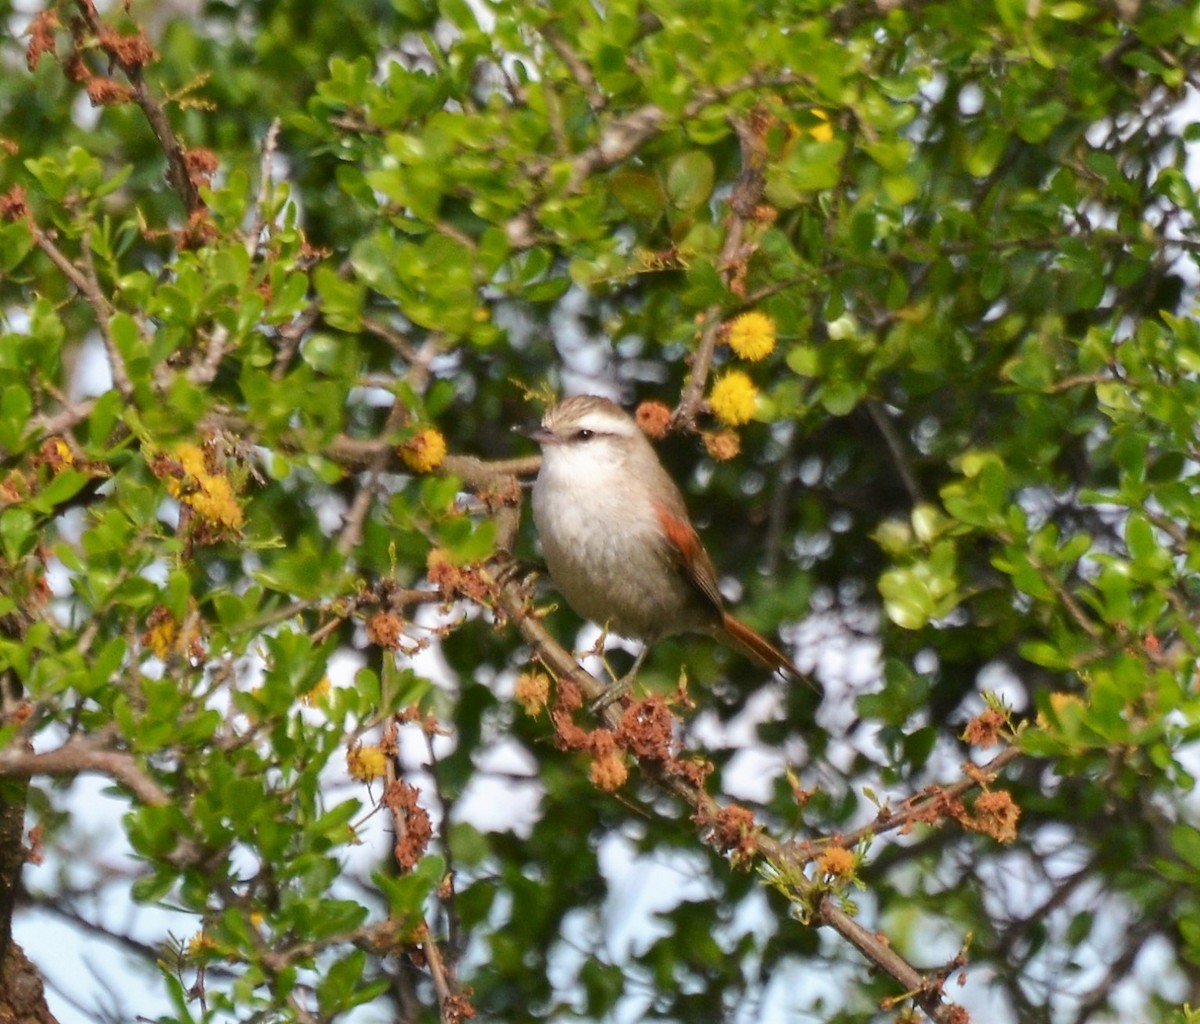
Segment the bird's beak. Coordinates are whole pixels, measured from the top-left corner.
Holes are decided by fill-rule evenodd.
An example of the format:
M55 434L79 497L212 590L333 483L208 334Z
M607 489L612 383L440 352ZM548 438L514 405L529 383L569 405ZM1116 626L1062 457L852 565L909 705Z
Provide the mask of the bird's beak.
M517 426L513 428L514 431L535 441L540 445L551 444L557 444L561 440L554 434L539 424L532 426Z

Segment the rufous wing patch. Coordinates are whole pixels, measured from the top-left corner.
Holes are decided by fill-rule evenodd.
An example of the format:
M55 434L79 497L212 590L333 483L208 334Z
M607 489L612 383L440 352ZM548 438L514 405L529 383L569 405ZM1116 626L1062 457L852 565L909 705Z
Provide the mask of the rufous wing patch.
M673 560L687 580L718 613L722 612L723 607L713 566L695 530L687 520L674 513L660 502L654 502L654 509Z

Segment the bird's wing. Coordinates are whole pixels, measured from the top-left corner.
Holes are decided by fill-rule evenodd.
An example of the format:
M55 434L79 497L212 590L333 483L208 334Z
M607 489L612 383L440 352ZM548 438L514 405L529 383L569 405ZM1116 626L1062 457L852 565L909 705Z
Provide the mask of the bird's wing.
M669 559L706 604L710 605L718 616L724 616L723 602L719 591L714 567L695 530L685 516L681 516L665 503L655 502L655 512L661 527Z

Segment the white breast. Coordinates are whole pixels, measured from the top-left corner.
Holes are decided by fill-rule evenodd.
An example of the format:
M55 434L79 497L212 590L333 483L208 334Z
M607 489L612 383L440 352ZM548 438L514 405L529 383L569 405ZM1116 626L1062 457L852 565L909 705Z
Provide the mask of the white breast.
M683 620L695 600L689 588L667 559L653 505L630 484L629 474L619 463L599 457L602 453L590 446L561 445L545 447L541 469L533 489L533 515L553 582L577 613L624 636L647 640L691 626Z

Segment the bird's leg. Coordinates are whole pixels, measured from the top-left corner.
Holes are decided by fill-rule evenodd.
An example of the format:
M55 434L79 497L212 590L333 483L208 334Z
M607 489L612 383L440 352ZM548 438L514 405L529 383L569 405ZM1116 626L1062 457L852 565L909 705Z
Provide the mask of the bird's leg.
M544 565L534 561L509 556L493 561L493 576L496 584L499 588L511 581L520 578L527 584L535 581L544 571Z
M630 694L634 682L640 669L650 650L650 644L644 644L629 671L619 679L615 678L611 669L605 660L605 665L611 681L604 694L592 702L590 709L593 713L599 713L617 701Z

